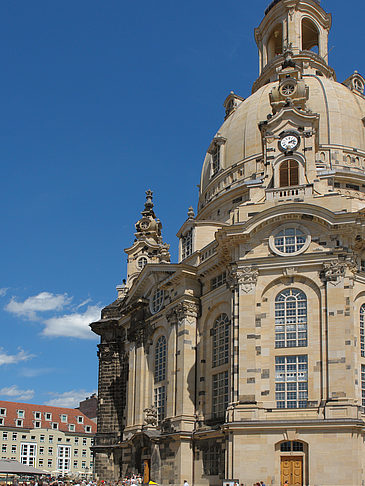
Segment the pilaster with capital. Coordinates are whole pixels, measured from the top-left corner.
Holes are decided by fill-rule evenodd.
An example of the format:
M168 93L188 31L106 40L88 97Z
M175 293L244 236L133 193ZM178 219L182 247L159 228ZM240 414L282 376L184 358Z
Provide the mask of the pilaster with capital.
M195 378L196 339L197 321L200 309L197 301L185 301L179 303L168 312L167 317L168 321L175 329L175 342L176 342L174 387L172 399L174 403L173 416L180 419L180 424L181 430L191 431L194 422Z
M250 370L256 370L256 358L261 336L257 333L255 316L256 302L255 290L259 274L258 269L253 266L249 266L239 267L235 266L230 270L228 281L233 292L232 305L233 344L231 355L231 369L232 391L233 389L232 399L236 409L255 406L257 400L256 395L256 383L257 375L253 374L251 377Z
M340 258L323 263L321 277L324 284L325 318L325 325L326 329L324 345L325 351L325 367L327 371L327 385L326 389L327 409L326 415L329 419L333 410L333 402L340 403L345 407L350 407L345 414L349 416L355 412L356 392L355 384L357 379L356 368L348 365L356 354L357 348L356 339L352 337L354 333L354 325L357 329L358 318L354 313L354 294L353 281L354 274L357 270L353 260L350 256L346 258Z

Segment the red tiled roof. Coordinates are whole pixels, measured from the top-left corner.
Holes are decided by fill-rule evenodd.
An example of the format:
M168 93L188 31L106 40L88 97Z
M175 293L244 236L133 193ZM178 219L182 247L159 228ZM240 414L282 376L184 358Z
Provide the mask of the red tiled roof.
M4 417L4 426L11 427L16 427L16 420L18 419L17 410L24 410L23 426L21 428L34 429L34 421L41 421L41 429L48 429L52 430L52 423L58 423L58 430L65 432L70 432L68 426L71 424L75 425L75 430L71 433L88 434L92 435L96 433L96 424L85 415L78 409L56 407L43 405L38 405L23 403L3 401L0 401L0 408L6 408L6 416L0 415L0 417ZM45 414L50 412L52 416L51 420L45 420ZM67 415L67 423L61 422L61 415ZM36 419L34 413L35 412L41 412L41 419ZM78 423L77 417L83 416L83 424ZM91 426L91 432L85 432L85 426Z

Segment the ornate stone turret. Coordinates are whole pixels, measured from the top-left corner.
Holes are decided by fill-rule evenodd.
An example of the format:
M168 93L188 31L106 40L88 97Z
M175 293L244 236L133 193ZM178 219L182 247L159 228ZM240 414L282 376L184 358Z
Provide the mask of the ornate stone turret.
M259 27L255 31L255 39L259 49L260 67L260 76L253 86L253 92L268 82L275 81L280 70L286 52L291 51L295 62L304 73L319 74L331 79L335 79L335 73L328 65L328 36L332 21L331 14L326 13L320 5L319 0L274 0L266 10L265 16Z
M164 243L161 235L162 225L160 221L156 216L154 211L153 194L152 190L146 190L146 200L144 209L141 213L142 216L135 225L136 230L134 243L130 248L124 249L128 256L127 280L126 285L129 289L131 284L147 264L152 263L165 263L170 262L170 256L169 249L170 245Z

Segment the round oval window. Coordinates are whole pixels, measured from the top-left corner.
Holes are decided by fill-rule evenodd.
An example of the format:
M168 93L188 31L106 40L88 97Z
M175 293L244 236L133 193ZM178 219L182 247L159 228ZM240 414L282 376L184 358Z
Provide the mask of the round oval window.
M152 296L151 303L151 310L153 314L157 313L162 307L164 298L164 291L160 289L156 289Z

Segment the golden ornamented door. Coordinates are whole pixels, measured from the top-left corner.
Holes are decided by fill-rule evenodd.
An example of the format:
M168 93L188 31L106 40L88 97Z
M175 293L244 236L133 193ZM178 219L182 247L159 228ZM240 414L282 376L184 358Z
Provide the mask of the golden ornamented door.
M290 456L286 457L281 457L281 485L284 486L286 481L288 486L303 486L303 458L298 456Z

